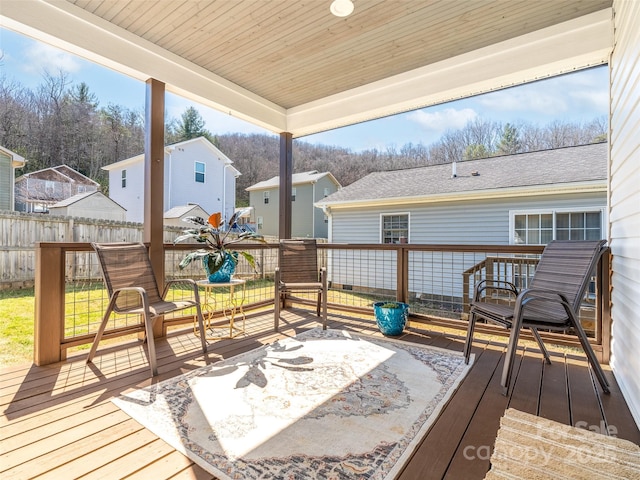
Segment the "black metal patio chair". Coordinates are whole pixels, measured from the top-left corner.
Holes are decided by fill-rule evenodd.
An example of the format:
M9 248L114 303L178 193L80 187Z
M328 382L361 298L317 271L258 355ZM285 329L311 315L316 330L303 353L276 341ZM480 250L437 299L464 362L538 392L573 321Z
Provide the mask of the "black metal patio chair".
M473 300L471 304L468 330L464 350L465 359L468 364L476 321L481 318L504 326L511 330L501 381L504 395L508 394L519 334L522 328L530 329L542 352L547 363L551 361L538 330L559 331L565 332L571 330L576 334L592 368L604 392L609 393L609 386L602 369L579 320L579 309L595 268L601 257L608 248L605 240L591 241L570 241L552 241L546 246L540 259L529 287L519 292L513 283L502 280L484 279L475 286ZM497 293L510 295L515 304L497 300Z

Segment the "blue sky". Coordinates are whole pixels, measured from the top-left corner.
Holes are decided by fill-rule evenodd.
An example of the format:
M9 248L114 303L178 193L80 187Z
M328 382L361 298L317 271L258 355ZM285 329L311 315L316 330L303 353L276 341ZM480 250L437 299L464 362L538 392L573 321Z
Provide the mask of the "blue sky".
M428 145L438 140L445 130L463 128L468 121L478 118L502 122L527 121L541 126L554 121L587 122L597 117L606 116L608 111L608 70L606 66L582 71L478 96L304 137L304 141L348 148L355 152L373 148L401 147L408 142ZM116 104L132 109L144 110L145 84L136 80L6 29L0 29L0 47L4 55L2 69L9 80L14 80L29 88L34 88L41 84L45 70L55 76L62 69L74 85L84 81L96 95L101 105ZM214 134L235 133L272 133L259 127L172 94L168 94L165 106L168 116L178 119L188 106L192 105L199 111L206 123L206 128Z

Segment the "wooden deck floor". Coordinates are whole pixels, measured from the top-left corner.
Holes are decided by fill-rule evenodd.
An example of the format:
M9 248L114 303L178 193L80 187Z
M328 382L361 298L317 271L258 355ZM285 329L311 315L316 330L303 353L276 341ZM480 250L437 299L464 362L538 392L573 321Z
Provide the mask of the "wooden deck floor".
M84 364L85 354L78 355L64 363L43 367L30 366L0 370L0 400L2 404L0 477L8 479L134 478L147 479L212 479L210 475L119 410L109 399L131 389L150 384L148 363L141 343L132 342L125 346L100 346L93 366ZM478 341L474 349L476 359L473 368L420 445L400 476L401 480L449 479L482 479L489 467L489 457L501 417L508 406L564 423L609 431L640 445L640 435L611 372L606 370L613 389L610 395L603 395L595 385L583 356L554 353L554 365L546 367L536 350L522 349L518 358L515 389L509 398L502 395L499 383L504 350L504 344ZM191 331L175 332L157 343L160 375L156 382L179 374L316 326L315 316L304 310L283 311L280 334L272 333L272 312L248 319L246 336L230 340L222 340L212 344L206 360L199 348L199 342ZM403 339L461 351L464 339L459 331L429 331L425 325L413 324ZM343 328L371 334L378 334L372 319L330 315L330 328Z

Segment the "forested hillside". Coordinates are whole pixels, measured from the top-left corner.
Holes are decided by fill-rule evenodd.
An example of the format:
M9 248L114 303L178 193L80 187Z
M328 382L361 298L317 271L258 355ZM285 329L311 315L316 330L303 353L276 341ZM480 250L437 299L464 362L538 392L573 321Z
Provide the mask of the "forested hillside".
M72 85L64 73L54 76L46 74L38 88L31 90L2 76L0 80L0 144L28 159L23 173L62 164L66 164L100 183L106 193L108 188L106 172L101 167L144 152L144 109L134 110L118 105L101 106L87 84ZM605 141L607 129L606 118L602 117L583 124L556 122L541 126L519 121L505 124L479 119L469 122L463 129L447 131L437 142L427 145L421 143L355 152L338 146L314 145L301 139L294 141L294 170L298 172L311 170L330 171L344 187L372 171L396 169L576 145ZM179 119L167 118L165 140L169 144L202 135L208 138L234 162L234 166L242 173L237 182L237 205L248 204L247 186L278 175L279 157L279 138L272 134L218 134L208 131L198 111L190 107Z

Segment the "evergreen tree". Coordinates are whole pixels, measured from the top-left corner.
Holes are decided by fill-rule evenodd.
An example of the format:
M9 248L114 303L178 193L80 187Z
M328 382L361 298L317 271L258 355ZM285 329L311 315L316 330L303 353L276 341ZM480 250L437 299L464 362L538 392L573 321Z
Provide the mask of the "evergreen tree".
M522 147L519 136L519 132L515 126L509 123L506 123L503 130L501 139L498 145L497 154L501 155L505 155L514 154L520 152Z
M466 147L463 159L466 160L485 158L491 156L490 152L487 149L484 144L473 144Z
M183 141L199 137L204 137L217 147L219 148L218 141L205 127L205 121L197 110L192 106L187 108L181 117L181 121L178 123L175 134L175 142Z

